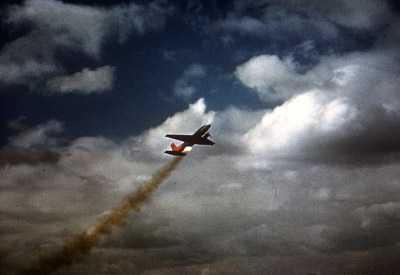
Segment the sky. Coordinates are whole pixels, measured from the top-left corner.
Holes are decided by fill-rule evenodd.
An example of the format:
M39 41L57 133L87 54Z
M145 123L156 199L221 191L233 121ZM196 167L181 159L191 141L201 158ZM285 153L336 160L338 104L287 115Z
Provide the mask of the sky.
M203 124L213 124L210 130L215 146L196 146L145 203L139 213L131 213L123 226L104 238L85 258L56 274L399 274L400 270L400 70L400 7L395 0L348 0L136 1L86 1L26 0L2 2L0 8L0 274L19 274L42 254L56 250L118 205L122 199L136 190L173 157L163 153L172 142L163 136L168 133L191 134Z

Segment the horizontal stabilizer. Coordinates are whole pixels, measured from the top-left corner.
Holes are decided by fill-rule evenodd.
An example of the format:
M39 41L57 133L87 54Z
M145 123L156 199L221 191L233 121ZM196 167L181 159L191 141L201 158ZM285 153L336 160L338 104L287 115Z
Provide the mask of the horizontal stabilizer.
M186 156L186 154L179 151L165 151L164 153L175 156Z
M189 140L193 139L193 136L191 135L179 135L171 134L167 134L166 137L173 139L179 140L184 142L191 141Z

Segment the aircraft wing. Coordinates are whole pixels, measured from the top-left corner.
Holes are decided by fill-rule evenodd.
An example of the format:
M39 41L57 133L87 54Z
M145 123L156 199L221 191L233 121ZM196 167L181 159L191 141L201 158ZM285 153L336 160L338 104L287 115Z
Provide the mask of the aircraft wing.
M167 134L166 137L173 139L179 140L184 142L188 142L192 141L193 137L193 135L181 135L171 134Z
M202 139L197 139L193 141L194 144L201 145L212 145L216 144L212 141L206 138L200 138Z

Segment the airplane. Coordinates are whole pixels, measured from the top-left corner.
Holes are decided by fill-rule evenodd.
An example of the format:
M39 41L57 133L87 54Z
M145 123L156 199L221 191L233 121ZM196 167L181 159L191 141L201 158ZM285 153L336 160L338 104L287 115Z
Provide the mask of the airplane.
M195 144L198 145L214 145L215 143L207 138L212 136L207 132L211 126L211 124L207 125L205 125L199 128L194 134L190 135L167 134L165 137L185 142L179 146L176 146L173 142L171 145L171 151L165 151L164 153L175 156L185 156L192 148Z

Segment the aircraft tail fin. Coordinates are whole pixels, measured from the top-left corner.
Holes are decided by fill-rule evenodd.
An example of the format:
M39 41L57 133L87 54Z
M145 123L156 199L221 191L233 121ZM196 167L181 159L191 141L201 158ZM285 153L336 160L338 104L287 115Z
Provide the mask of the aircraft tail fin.
M182 146L177 146L173 143L172 142L171 147L172 151L180 151L180 150Z

